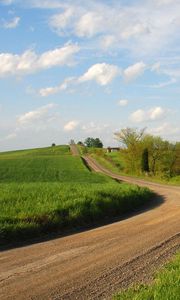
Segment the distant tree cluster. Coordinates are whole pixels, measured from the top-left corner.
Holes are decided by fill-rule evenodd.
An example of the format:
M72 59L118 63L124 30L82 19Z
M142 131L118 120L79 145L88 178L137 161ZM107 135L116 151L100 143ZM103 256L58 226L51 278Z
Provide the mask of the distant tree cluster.
M80 141L77 143L79 146L85 146L89 148L103 148L103 144L101 140L99 138L95 138L89 137L87 138L86 138L84 142Z
M77 145L81 146L85 146L84 145L82 141L78 141Z
M145 129L139 130L132 128L125 128L115 134L116 139L123 145L122 153L124 153L125 167L127 172L132 173L148 173L154 175L162 175L165 177L171 177L176 175L180 175L180 142L172 143L168 141L163 140L161 137L155 136L145 133Z
M87 147L102 148L103 148L103 144L101 140L99 138L95 138L89 137L84 141L85 146Z

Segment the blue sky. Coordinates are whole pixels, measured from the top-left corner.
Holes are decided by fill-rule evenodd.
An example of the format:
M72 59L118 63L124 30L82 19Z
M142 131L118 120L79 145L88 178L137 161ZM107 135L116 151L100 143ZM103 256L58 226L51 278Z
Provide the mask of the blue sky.
M83 140L89 136L101 138L106 146L119 144L114 138L113 133L125 127L147 128L147 132L154 134L173 141L179 140L180 134L180 123L179 118L180 106L179 102L180 94L180 1L176 0L92 1L71 0L67 1L59 0L0 0L0 151L15 149L38 147L51 145L52 141L58 144L68 143L71 138L77 140Z

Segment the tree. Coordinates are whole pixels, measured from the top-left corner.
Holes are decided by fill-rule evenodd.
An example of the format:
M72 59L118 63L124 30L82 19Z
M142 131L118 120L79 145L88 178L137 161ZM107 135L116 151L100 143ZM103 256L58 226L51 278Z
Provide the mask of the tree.
M52 147L55 147L57 145L54 143L52 143Z
M165 141L164 144L164 152L162 158L162 170L164 173L165 177L169 178L176 174L174 172L174 167L175 165L178 166L178 157L176 149L176 144L173 144L167 141Z
M84 144L88 147L93 147L92 144L92 138L89 137L85 139L87 140L84 141Z
M134 128L130 128L128 127L124 129L121 129L121 131L114 133L115 137L127 148L131 146L135 146L137 143L141 141L143 137L145 132L145 128L142 129L138 131L138 129Z
M101 140L99 138L95 138L94 143L94 147L99 148L103 148L103 144Z
M144 136L145 128L139 130L135 128L131 128L127 127L127 128L122 129L114 134L116 139L124 146L124 150L122 150L122 153L124 153L124 159L126 163L126 171L130 173L140 173L141 168L141 164L142 148L141 142Z
M145 148L142 154L142 163L141 167L143 172L148 172L149 174L149 153L147 148Z
M81 146L85 146L84 145L82 141L80 141L76 144L78 145Z
M173 170L174 175L180 175L180 142L177 142L175 145L175 155L176 159L174 164L173 167L172 172Z
M162 176L171 177L173 174L174 167L177 161L176 149L176 145L173 144L167 141L164 141L161 137L149 135L146 135L143 140L142 142L144 146L148 149L149 155L149 162L150 170L154 176L155 175L158 174Z
M157 175L163 177L169 178L180 174L180 143L178 142L175 144L165 140L158 136L154 136L149 134L145 134L145 129L140 130L132 128L125 128L116 133L115 132L115 136L124 147L121 150L121 155L123 155L125 163L124 171L128 173L140 174L142 172L150 172L151 175L155 176Z
M84 143L87 147L102 148L103 148L103 144L101 140L99 138L95 138L89 137L84 141Z

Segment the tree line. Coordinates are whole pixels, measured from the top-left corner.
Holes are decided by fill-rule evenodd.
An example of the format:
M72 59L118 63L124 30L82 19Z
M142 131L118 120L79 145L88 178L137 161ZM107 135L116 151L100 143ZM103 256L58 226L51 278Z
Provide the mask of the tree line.
M151 135L146 133L145 129L140 130L132 128L125 128L120 131L115 133L116 139L121 143L122 147L121 152L124 158L126 171L129 173L140 173L144 172L148 174L152 174L154 176L158 175L162 175L168 178L173 176L180 175L180 142L172 143L168 141L164 140L160 137Z

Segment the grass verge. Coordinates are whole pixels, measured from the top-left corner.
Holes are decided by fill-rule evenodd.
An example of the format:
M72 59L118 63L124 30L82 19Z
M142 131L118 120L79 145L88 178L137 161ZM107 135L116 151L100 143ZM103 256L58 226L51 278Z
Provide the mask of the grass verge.
M94 153L92 153L91 156L101 165L107 169L117 174L127 176L131 176L131 177L143 179L147 181L153 182L170 185L180 185L180 174L178 177L178 175L167 180L161 177L153 176L146 176L133 174L129 173L125 173L123 170L123 164L122 160L120 160L118 155L116 154L118 153L112 153L109 155L101 155Z
M179 300L180 298L180 253L179 253L172 262L168 263L160 272L158 272L152 285L142 285L134 287L117 295L112 299L117 300Z

